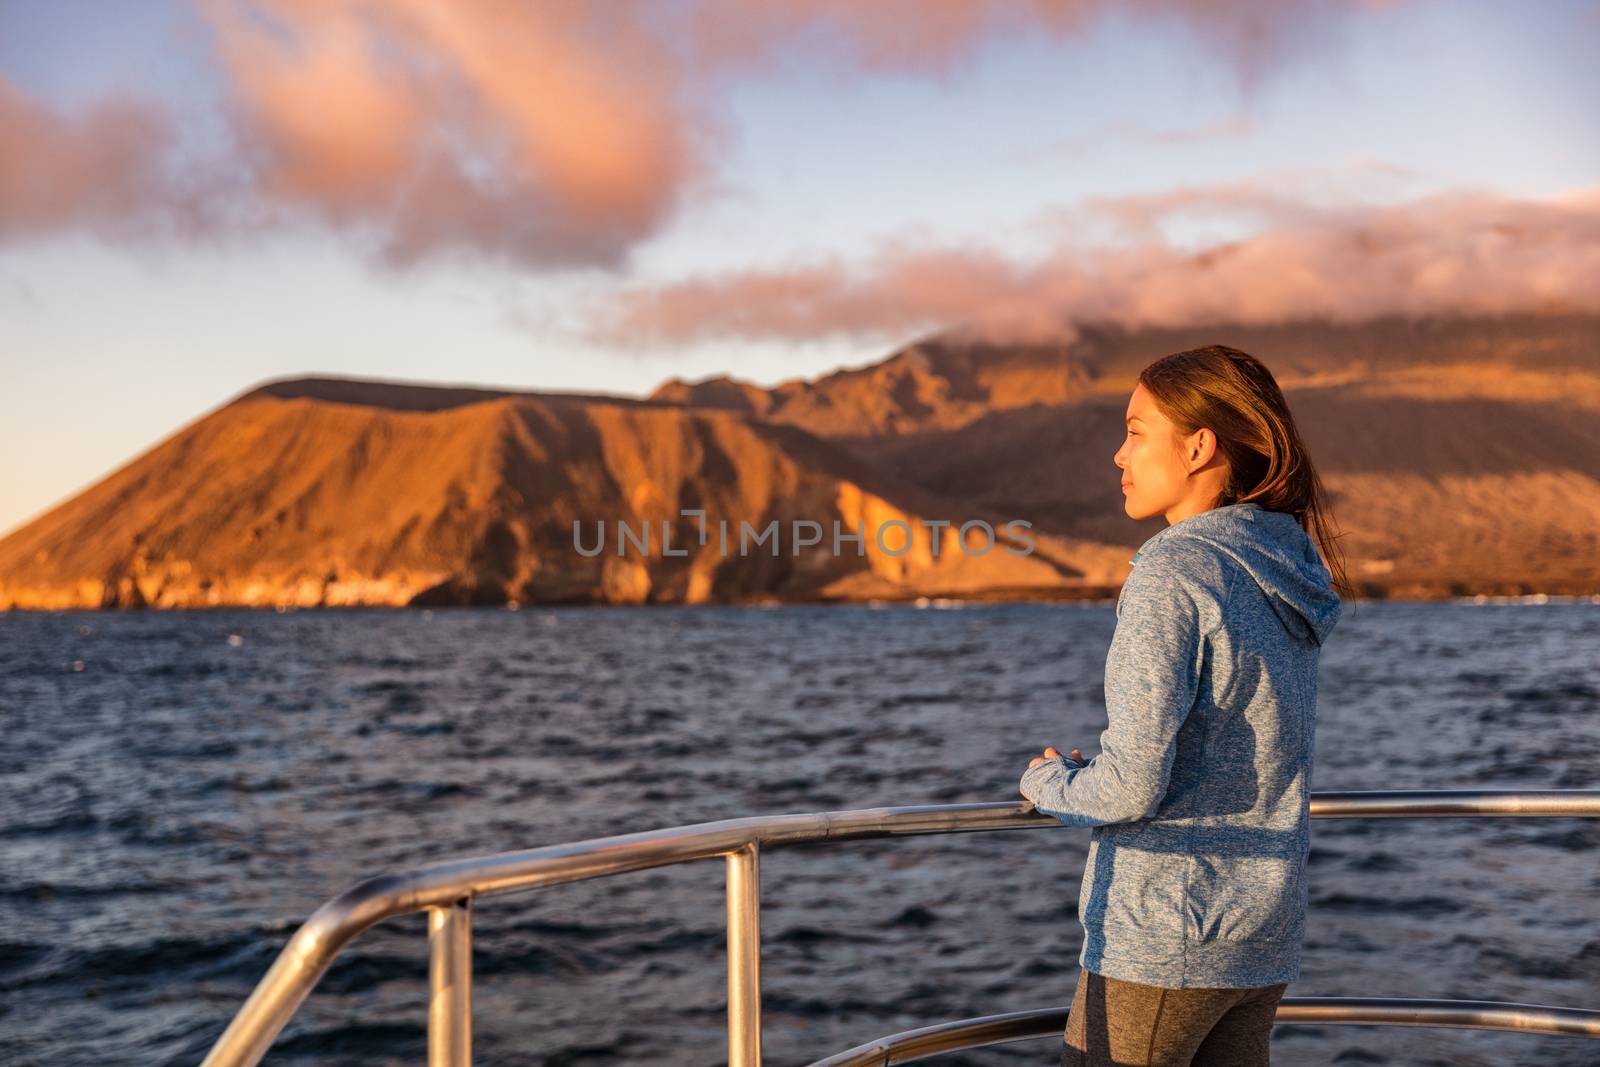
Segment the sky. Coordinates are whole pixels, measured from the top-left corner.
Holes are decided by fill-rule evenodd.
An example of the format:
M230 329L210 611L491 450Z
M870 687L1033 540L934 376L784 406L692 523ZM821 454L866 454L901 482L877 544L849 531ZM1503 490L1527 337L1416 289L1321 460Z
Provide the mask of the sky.
M661 0L648 4L402 0L0 0L0 536L75 494L185 425L266 379L318 374L643 395L667 379L729 374L764 385L874 362L935 329L974 327L1004 338L1096 316L1133 325L1600 307L1600 2L1150 0L1137 6L1098 0L768 0Z

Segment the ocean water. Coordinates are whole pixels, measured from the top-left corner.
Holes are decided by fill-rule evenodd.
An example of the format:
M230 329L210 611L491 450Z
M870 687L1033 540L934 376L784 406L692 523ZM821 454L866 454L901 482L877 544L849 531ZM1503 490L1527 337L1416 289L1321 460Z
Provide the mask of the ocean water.
M1110 605L1010 604L939 609L845 606L0 615L0 1064L197 1064L302 919L357 879L426 862L749 814L1015 799L1020 771L1044 744L1095 752L1103 718L1101 670L1116 618ZM1052 828L859 842L767 852L762 858L765 1055L769 1065L798 1065L878 1036L938 1021L1069 1003L1081 944L1074 903L1088 831ZM1315 820L1305 966L1289 994L1461 998L1600 1008L1600 819ZM1584 602L1365 604L1347 614L1323 654L1314 788L1600 788L1600 605ZM479 1064L715 1064L725 1062L722 859L484 900L475 911L475 1050ZM314 991L264 1062L323 1066L419 1063L425 1059L425 920L406 916L360 937ZM1596 1065L1600 1040L1407 1027L1278 1026L1274 1061L1290 1065ZM1054 1065L1058 1037L948 1055L934 1063Z

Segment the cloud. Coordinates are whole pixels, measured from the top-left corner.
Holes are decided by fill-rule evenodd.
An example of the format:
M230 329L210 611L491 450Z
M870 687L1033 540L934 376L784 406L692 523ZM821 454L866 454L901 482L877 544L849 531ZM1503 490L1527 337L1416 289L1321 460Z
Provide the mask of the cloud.
M531 267L620 266L627 250L668 223L684 191L707 172L716 127L689 113L680 97L681 61L630 5L435 3L428 0L343 0L339 2L208 0L206 6L232 86L229 114L243 144L251 145L257 195L298 209L334 227L359 229L375 237L385 260L403 266L429 255L466 251Z
M631 346L672 346L714 338L798 341L835 337L886 338L936 328L965 328L1010 341L1047 337L1071 320L1119 322L1130 327L1283 322L1306 318L1358 321L1386 315L1568 310L1600 311L1600 186L1541 202L1468 192L1427 197L1396 205L1345 204L1319 205L1265 189L1233 185L1179 190L1161 196L1096 200L1090 210L1118 214L1138 241L1090 246L1064 240L1047 257L1032 263L1016 263L990 250L894 246L860 267L831 261L780 269L732 272L659 287L632 287L596 309L594 339ZM1179 210L1252 211L1270 224L1252 236L1193 253L1158 238L1160 217Z
M1011 149L1006 160L1016 165L1033 165L1057 159L1072 159L1107 151L1121 145L1136 144L1160 147L1179 147L1246 138L1255 134L1259 128L1257 120L1243 110L1193 128L1159 128L1127 118L1108 120L1084 132L1041 144Z
M1343 219L1353 219L1373 205L1398 202L1417 193L1427 176L1407 168L1376 159L1355 159L1337 168L1279 169L1236 181L1200 186L1183 186L1158 192L1113 196L1094 196L1065 209L1047 209L1034 220L1031 228L1063 233L1081 245L1096 234L1115 244L1159 241L1166 226L1184 217L1245 222L1257 229L1291 228L1309 224L1332 225Z
M710 0L685 4L688 39L700 63L714 67L770 65L781 51L802 43L815 54L853 70L950 73L992 39L1010 36L1040 36L1056 41L1081 36L1113 17L1179 25L1208 45L1232 67L1247 90L1277 67L1307 53L1326 49L1339 32L1346 14L1395 5L1387 0L1284 0L1269 4L1254 0L1141 0L1133 5L1115 0L813 0L768 0L735 6Z
M80 115L55 112L28 99L0 72L0 224L0 241L40 236L73 224L103 231L126 228L165 197L160 167L174 133L160 109L126 98L109 99Z
M150 105L115 99L79 117L59 115L0 84L0 147L9 148L0 182L0 238L86 227L104 231L158 228L185 235L309 223L360 238L388 265L402 267L437 257L477 257L529 269L626 268L630 250L667 228L696 197L716 195L716 168L732 137L726 110L728 79L762 74L797 58L810 70L948 76L995 38L1035 36L1064 41L1117 17L1183 26L1233 65L1246 85L1307 50L1325 48L1361 0L1146 0L1131 6L1100 0L773 0L745 4L698 0L665 3L469 0L194 0L211 31L221 72L232 155L197 168L179 163L173 122Z
M1244 137L1256 132L1257 124L1253 118L1243 113L1237 113L1194 129L1153 129L1134 132L1151 142L1159 144L1186 144Z

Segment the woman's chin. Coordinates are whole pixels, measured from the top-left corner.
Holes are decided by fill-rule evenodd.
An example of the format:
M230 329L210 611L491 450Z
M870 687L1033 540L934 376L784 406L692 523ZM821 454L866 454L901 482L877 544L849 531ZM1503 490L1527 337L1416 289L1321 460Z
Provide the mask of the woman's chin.
M1124 491L1124 511L1129 518L1139 522L1158 514L1158 510L1154 510L1143 504L1131 493Z

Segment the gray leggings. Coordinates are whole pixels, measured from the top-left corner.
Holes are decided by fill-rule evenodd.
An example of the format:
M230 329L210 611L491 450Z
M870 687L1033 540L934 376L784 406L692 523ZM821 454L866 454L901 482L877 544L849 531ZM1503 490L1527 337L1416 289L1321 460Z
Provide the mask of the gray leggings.
M1060 1067L1268 1067L1270 1038L1278 1003L1288 983L1256 988L1206 988L1168 989L1106 977L1081 969L1065 1033Z

